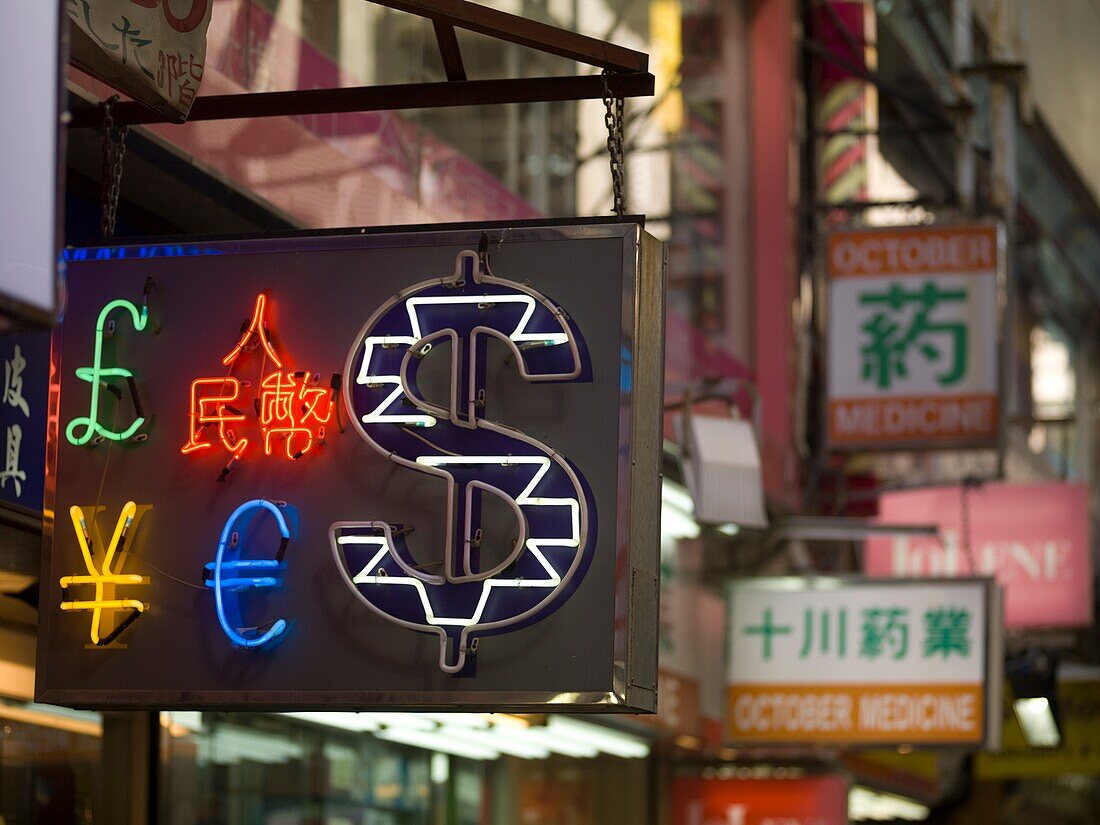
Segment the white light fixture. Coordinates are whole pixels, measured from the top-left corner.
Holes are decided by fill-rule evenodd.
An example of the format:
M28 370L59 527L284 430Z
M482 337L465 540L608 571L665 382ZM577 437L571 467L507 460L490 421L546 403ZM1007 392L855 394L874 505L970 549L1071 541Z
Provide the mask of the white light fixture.
M483 761L498 759L500 752L493 748L461 739L454 735L446 735L405 727L394 727L381 730L373 734L379 739L449 754L465 758Z
M527 759L544 759L550 756L550 750L543 745L532 742L516 735L516 731L512 729L501 729L493 728L488 730L464 729L457 733L464 741L486 746L512 756ZM448 735L448 731L444 728L443 735Z
M661 532L662 540L690 539L698 537L700 528L694 517L694 505L690 494L684 487L664 478L662 482Z
M601 726L567 717L559 716L550 716L546 727L549 733L558 737L597 748L599 751L624 758L643 758L649 755L650 748L642 739Z
M197 759L198 763L233 764L243 761L248 761L264 764L277 764L304 757L304 752L301 746L280 737L232 725L220 725L210 735L200 735L197 739Z
M767 528L768 520L764 498L761 459L753 423L742 419L694 413L689 405L680 423L684 479L695 503L695 517L701 523L719 525L735 524L743 527Z
M1058 748L1062 743L1059 722L1058 689L1057 673L1059 664L1056 658L1042 651L1029 651L1008 661L1006 669L1012 689L1014 711L1028 746L1034 748Z
M457 727L473 729L489 729L492 716L487 713L419 713L418 717L430 719L445 727Z
M849 793L849 806L848 817L851 822L872 821L924 821L930 816L930 809L924 805L897 795L877 792L861 786L854 786Z
M598 755L598 749L594 746L555 735L543 727L535 726L523 731L516 731L512 734L525 741L544 747L550 751L556 753L574 758L592 758Z
M1044 697L1033 697L1013 700L1014 711L1028 745L1034 748L1056 748L1061 745L1062 740L1049 698Z
M398 728L425 731L432 731L438 728L437 723L430 718L422 714L406 713L367 712L358 715L366 718L366 720L388 728Z
M437 752L432 754L430 761L430 779L433 784L439 785L446 784L449 779L450 773L450 764L447 755Z
M303 711L301 712L288 712L281 715L299 720L327 726L342 730L353 732L359 732L374 731L379 729L380 723L371 715L360 713Z

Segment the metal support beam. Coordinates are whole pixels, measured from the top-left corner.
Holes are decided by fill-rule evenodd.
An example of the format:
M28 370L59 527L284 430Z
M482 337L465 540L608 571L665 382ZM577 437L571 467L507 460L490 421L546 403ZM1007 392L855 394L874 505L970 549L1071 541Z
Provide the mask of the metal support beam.
M644 72L649 68L647 54L529 19L463 0L371 0L379 5L420 16L502 40L617 72Z
M576 76L464 81L344 88L301 90L230 95L203 96L197 97L186 122L385 110L397 110L590 99L603 99L605 79L599 75ZM644 72L608 75L605 80L615 97L637 97L653 95L654 76ZM138 102L123 102L115 105L112 115L116 126L174 122ZM103 109L98 107L72 112L70 128L100 127L103 122Z
M448 81L464 81L468 79L464 66L455 28L451 25L441 21L435 20L433 25L446 75Z
M939 536L939 527L935 524L896 524L882 523L875 520L851 517L809 516L787 516L778 518L769 533L771 539L826 541L849 541L864 540L878 535Z

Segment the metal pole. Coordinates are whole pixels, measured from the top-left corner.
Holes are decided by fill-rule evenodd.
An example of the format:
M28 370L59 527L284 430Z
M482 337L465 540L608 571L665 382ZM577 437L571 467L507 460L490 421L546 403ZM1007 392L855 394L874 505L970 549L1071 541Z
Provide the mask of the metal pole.
M1003 218L1005 230L1005 301L1001 335L1001 372L1003 408L1000 412L1001 434L997 458L997 476L1003 479L1005 472L1007 444L1007 421L1016 414L1018 392L1013 365L1017 356L1016 349L1016 224L1018 189L1018 173L1016 137L1017 113L1015 79L1002 72L993 72L990 77L990 111L992 155L991 160L993 205ZM1005 0L994 0L990 14L991 56L994 63L1007 64L1012 59L1008 14Z
M964 214L970 214L974 211L976 183L976 160L974 148L976 143L976 120L973 115L968 85L961 72L973 63L972 13L970 0L952 0L953 37L952 42L952 63L957 109L956 136L956 190L960 207Z

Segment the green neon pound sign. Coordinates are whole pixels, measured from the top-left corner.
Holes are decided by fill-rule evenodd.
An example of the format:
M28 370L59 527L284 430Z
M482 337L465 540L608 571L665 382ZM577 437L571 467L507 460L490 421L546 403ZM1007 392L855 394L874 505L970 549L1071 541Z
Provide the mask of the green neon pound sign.
M116 309L124 309L129 313L136 331L144 331L148 322L148 308L144 305L140 310L130 301L119 299L105 305L99 315L96 326L94 363L92 367L78 367L75 372L78 378L91 384L90 412L88 417L79 417L72 420L66 430L66 436L73 445L80 446L85 445L95 437L117 441L124 441L133 437L146 421L139 403L132 371L122 367L106 367L102 366L103 354L103 342L108 315ZM101 388L107 389L121 399L121 394L106 382L112 380L126 380L135 408L136 418L122 433L103 426L98 420L100 392Z

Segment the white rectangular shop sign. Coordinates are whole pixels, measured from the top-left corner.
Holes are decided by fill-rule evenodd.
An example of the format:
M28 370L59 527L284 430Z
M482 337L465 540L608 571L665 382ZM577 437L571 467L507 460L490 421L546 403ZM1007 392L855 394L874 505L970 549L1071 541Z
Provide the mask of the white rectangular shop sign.
M197 95L204 74L207 30L211 19L213 0L65 0L65 9L73 25L71 49L73 61L88 72L175 120L185 119Z
M1000 229L992 224L965 226L929 226L834 232L828 238L828 442L836 449L880 449L995 445L1000 425L999 383L999 294L1003 241Z
M892 744L911 743L977 745L991 742L999 700L988 692L999 689L1000 679L993 672L1001 655L999 592L989 579L880 582L845 578L777 578L739 581L730 590L727 731L732 741L769 743L816 742L859 744Z

